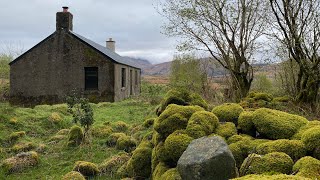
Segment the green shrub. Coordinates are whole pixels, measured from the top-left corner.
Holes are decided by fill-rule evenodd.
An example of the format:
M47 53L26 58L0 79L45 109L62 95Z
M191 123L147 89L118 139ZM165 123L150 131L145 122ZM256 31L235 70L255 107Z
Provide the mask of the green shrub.
M71 127L69 134L68 142L68 146L78 146L82 143L84 136L84 134L82 128L76 125L75 125Z
M143 124L144 127L148 128L152 126L153 126L154 122L156 118L148 118L147 120L146 118Z
M123 150L127 152L131 152L136 146L136 142L132 137L128 136L123 136L119 137L116 143L116 148L119 150Z
M1 168L2 168L4 173L7 174L16 173L14 172L19 172L27 168L32 167L38 164L39 162L39 157L37 153L33 151L29 151L31 152L24 152L20 153L13 157L6 159L2 162Z
M176 168L172 168L168 170L161 176L161 179L163 180L182 180L182 179L179 173Z
M193 139L193 138L189 136L178 131L175 132L168 136L164 143L164 149L167 157L170 161L169 165L170 164L175 165L182 154L186 149L190 143Z
M151 173L151 165L152 149L148 147L138 147L137 149L133 151L132 156L129 160L126 168L130 177L137 177L146 179L150 177Z
M97 165L93 163L84 161L77 161L74 166L73 171L77 171L81 173L82 175L87 176L92 176L96 175L100 173L100 171Z
M274 110L266 108L261 108L254 111L253 116L254 116L253 121L255 127L262 137L265 137L269 139L290 139L300 128L306 124L307 124L308 120L305 118L297 115L293 115L288 113L276 110Z
M191 116L188 122L187 128L186 128L188 135L194 138L200 138L200 137L209 135L214 132L214 131L217 127L219 124L218 119L213 113L205 111L197 111Z
M245 159L241 166L240 170L240 174L244 175L251 174L274 174L278 173L289 174L292 172L293 163L294 164L292 159L287 154L280 152L274 152L265 155L251 154Z
M80 173L76 171L72 171L66 174L62 177L62 180L86 180L84 176Z
M292 175L279 174L275 175L248 175L241 177L233 179L234 180L310 180L312 179L302 177L300 176Z
M20 131L18 132L14 132L9 135L9 140L10 142L14 142L23 137L26 135L25 131Z
M101 165L99 165L99 169L101 173L107 174L111 176L115 174L116 174L117 170L129 160L130 158L129 154L125 153L120 153L122 154L115 155L101 163Z
M152 179L155 180L162 180L161 177L166 171L170 169L165 163L161 162L159 163L158 163L155 169L152 174Z
M120 137L127 136L123 133L113 133L111 134L110 134L106 141L106 145L110 147L114 147L116 145L117 141Z
M118 121L116 122L115 122L113 126L114 126L114 130L117 132L126 132L128 130L129 126L129 125L122 121Z
M313 179L316 179L320 177L320 161L314 158L309 156L305 156L296 162L293 167L293 172L297 173L296 174L296 175Z
M306 131L302 134L302 138L301 139L306 146L309 151L313 151L316 147L320 147L320 126L316 126L316 127L311 128Z
M301 157L306 156L307 152L306 148L303 142L299 140L293 140L283 139L279 139L281 140L277 140L268 142L261 144L257 147L257 154L265 154L273 152L283 152L290 156L294 161L296 161L301 158Z
M253 123L253 112L248 111L244 111L239 115L238 122L238 129L240 129L242 133L244 133L254 137L256 136L256 130Z
M220 124L217 128L215 132L216 134L221 136L227 139L232 136L237 134L237 130L235 124L231 122L225 122L227 123Z
M235 124L237 124L240 113L244 111L242 107L238 104L234 103L224 103L224 104L214 107L212 111L219 119L220 122L232 122Z
M24 152L32 150L36 148L38 146L33 142L20 142L16 144L12 147L12 150L15 152Z
M308 121L308 122L305 126L301 127L297 133L292 137L292 139L296 139L301 140L301 138L303 133L311 128L316 127L320 127L320 121L315 120L313 121Z

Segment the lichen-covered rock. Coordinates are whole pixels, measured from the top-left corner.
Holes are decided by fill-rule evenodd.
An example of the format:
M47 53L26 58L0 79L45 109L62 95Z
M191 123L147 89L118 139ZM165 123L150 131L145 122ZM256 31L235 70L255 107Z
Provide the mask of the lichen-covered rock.
M320 121L316 120L312 121L308 121L308 122L305 126L301 127L297 133L292 137L292 139L296 139L301 140L303 133L312 128L316 127L320 127Z
M110 147L114 147L116 144L119 138L122 137L127 136L123 133L113 133L111 134L110 134L106 141L106 145Z
M248 175L241 177L233 179L231 180L310 180L312 179L302 177L300 176L294 175L278 174L276 175Z
M219 120L218 119L213 113L205 111L197 111L191 116L188 122L188 124L186 128L188 135L194 138L198 138L209 135L214 132L214 131L218 126L219 124Z
M217 128L215 132L216 134L221 136L227 139L232 136L235 135L237 135L237 130L235 124L231 122L225 122L227 123L220 124Z
M116 148L119 150L123 150L127 152L131 152L136 146L136 139L135 141L132 137L128 136L122 136L118 138L116 144Z
M267 154L273 152L283 152L290 156L294 161L296 161L302 157L306 156L307 152L307 150L303 142L299 140L293 140L283 139L279 139L281 140L277 140L264 143L259 145L256 150L257 152L257 154Z
M92 176L96 175L100 173L100 171L97 165L93 163L84 161L77 161L74 166L73 171L77 171L81 173L82 175L87 176Z
M82 143L84 136L83 129L82 131L81 127L75 125L71 127L69 134L68 142L68 146L78 146Z
M24 152L20 153L13 157L6 159L2 162L1 168L2 168L4 173L7 174L18 172L19 172L27 168L35 166L39 163L39 158L37 153L33 151L29 151L31 152Z
M256 130L253 123L253 112L249 111L244 111L239 115L238 122L238 129L240 129L242 133L244 133L254 137L256 136Z
M224 103L224 104L214 107L212 111L219 119L220 122L232 122L237 125L239 114L245 110L238 104L234 103Z
M121 154L116 155L106 160L99 165L99 168L100 172L106 174L111 175L116 174L117 170L129 160L130 158L129 154L125 153L121 153Z
M172 168L168 170L161 176L161 180L182 180L182 179L177 169L176 168Z
M274 110L266 108L260 108L253 112L253 117L254 115L253 122L255 126L255 127L261 136L270 139L290 139L300 128L308 123L307 119L303 117L276 110Z
M306 147L309 151L313 151L315 148L320 147L320 126L316 126L316 127L311 128L304 132L302 135L301 139L306 146Z
M287 154L280 152L274 152L265 155L251 154L245 159L241 166L240 170L240 174L246 175L249 174L273 174L277 173L290 174L292 171L293 164L294 164L292 159Z
M318 160L314 158L309 156L305 156L296 162L293 167L293 172L297 173L296 174L296 175L313 179L316 179L320 177L320 160Z
M151 148L146 146L140 145L137 149L133 151L132 156L129 160L127 165L126 169L128 173L129 177L131 177L139 179L145 179L150 177L151 175L151 166L152 150Z
M72 171L66 174L62 177L62 180L86 180L84 176L80 173L76 171Z
M216 179L228 179L236 177L236 172L235 161L232 154L224 140L217 136L212 137L205 137L192 141L186 150L179 159L177 167L179 173L182 179L187 180L210 180L214 177Z

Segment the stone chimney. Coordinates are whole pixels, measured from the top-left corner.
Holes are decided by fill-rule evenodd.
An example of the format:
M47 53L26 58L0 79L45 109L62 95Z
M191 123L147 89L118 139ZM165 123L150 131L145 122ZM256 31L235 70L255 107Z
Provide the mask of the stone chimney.
M62 7L63 9L63 11L61 12L57 12L56 15L56 29L57 31L62 30L71 30L72 32L73 28L73 15L67 10L70 8L66 7Z
M108 41L106 41L106 47L114 52L115 52L115 41L111 40L113 39L111 38L110 37Z

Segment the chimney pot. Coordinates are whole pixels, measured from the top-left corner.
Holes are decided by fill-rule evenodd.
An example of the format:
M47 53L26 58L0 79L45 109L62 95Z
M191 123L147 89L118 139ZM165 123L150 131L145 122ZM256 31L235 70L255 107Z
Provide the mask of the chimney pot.
M114 52L115 52L115 41L111 38L110 37L108 41L106 41L106 47L110 50Z
M63 12L68 12L69 7L65 6L63 7L61 8L63 8Z

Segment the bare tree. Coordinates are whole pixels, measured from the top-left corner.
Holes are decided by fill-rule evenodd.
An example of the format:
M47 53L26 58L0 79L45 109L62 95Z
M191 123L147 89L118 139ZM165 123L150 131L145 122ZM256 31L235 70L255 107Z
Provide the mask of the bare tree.
M184 50L188 49L204 51L209 53L211 59L218 62L222 66L227 69L230 74L232 81L233 90L235 90L235 97L238 99L246 96L250 88L253 78L253 70L252 66L253 56L255 52L259 47L258 39L263 33L266 22L262 13L266 12L263 8L268 7L263 5L264 1L254 0L173 0L163 0L160 4L160 13L168 19L168 23L164 25L164 33L169 36L179 37L184 41L181 43L180 50Z
M269 0L274 19L272 29L273 33L272 36L282 44L288 51L288 57L282 57L285 59L291 59L295 61L298 67L297 77L295 81L296 94L295 94L297 102L313 103L317 101L320 78L320 65L319 67L320 59L319 55L320 41L320 0Z

